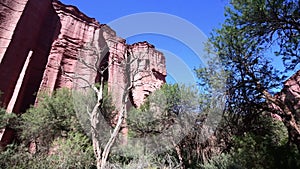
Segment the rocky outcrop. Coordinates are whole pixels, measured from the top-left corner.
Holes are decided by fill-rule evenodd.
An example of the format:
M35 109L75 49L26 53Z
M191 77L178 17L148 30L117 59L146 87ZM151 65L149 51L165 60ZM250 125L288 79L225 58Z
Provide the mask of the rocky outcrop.
M43 90L47 90L51 92L58 88L66 87L69 88L83 88L91 84L99 81L99 73L89 67L89 64L95 66L98 70L102 67L108 66L104 79L107 82L117 108L121 104L122 100L123 89L129 77L134 81L133 85L130 92L130 97L133 105L138 106L142 104L146 96L162 85L165 81L166 72L165 59L162 53L156 50L153 45L146 42L140 42L129 46L124 39L116 36L116 32L112 30L109 26L100 23L94 19L87 16L81 12L76 7L63 4L56 0L14 0L10 1L6 0L0 2L0 70L0 89L3 93L0 100L3 107L7 108L8 112L20 113L25 111L29 106L35 103L37 93ZM8 132L0 132L0 138L2 141L9 138L12 134ZM128 72L126 68L126 61L129 57L133 64Z
M64 5L58 1L52 2L55 12L59 18L58 27L57 31L59 31L58 36L52 43L48 58L48 62L45 69L40 89L44 90L45 89L52 91L58 88L66 87L71 88L73 87L74 79L72 78L74 74L88 75L90 77L83 77L92 83L93 79L96 77L96 73L87 68L82 67L78 66L78 60L79 50L84 49L85 44L90 43L94 43L101 39L99 36L100 34L101 25L95 20L86 16L79 11L76 7ZM94 56L89 57L85 50L85 56L82 52L81 59L87 60Z
M3 107L7 108L7 112L13 111L16 113L24 112L27 107L35 101L35 94L39 89L47 61L52 42L58 34L57 30L59 21L59 19L54 9L53 9L51 1L29 0L5 0L0 2L0 45L0 91L2 92L0 100ZM13 134L8 128L5 132L0 132L1 143L7 143Z
M138 70L134 78L134 87L132 91L132 95L133 103L138 107L143 103L145 98L151 93L162 85L165 81L166 72L165 59L162 53L156 50L155 50L154 46L146 42L139 42L141 43L136 43L132 45L128 46L128 51L131 56L136 60L136 62L134 70Z
M286 105L287 105L290 111L296 113L295 115L296 121L300 122L300 70L297 72L287 80L284 82L284 86L281 92L277 93L275 97L280 100ZM279 107L278 109L280 110Z
M34 94L39 90L45 67L48 60L48 56L53 40L58 36L59 22L59 18L52 6L51 1L29 0L15 0L11 1L1 1L1 7L4 11L1 11L0 34L1 39L0 68L0 77L1 81L0 86L0 91L2 91L1 100L2 103L5 107L10 105L12 106L7 108L17 113L25 110L28 106L34 102L35 98ZM17 84L18 79L23 78L22 84ZM26 67L24 67L28 57L30 61ZM23 77L19 77L23 69L25 72ZM10 103L14 95L14 103ZM13 91L19 91L16 95Z
M22 14L24 10L26 4L28 0L19 1L11 0L12 1L7 0L5 1L1 1L0 4L0 27L1 41L0 48L0 62L1 62L5 53L12 38L13 34L13 33Z

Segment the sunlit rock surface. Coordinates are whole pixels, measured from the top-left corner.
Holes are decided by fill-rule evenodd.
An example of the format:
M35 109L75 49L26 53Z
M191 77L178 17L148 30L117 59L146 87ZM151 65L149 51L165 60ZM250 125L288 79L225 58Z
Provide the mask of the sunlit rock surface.
M56 89L64 87L75 89L84 88L99 81L99 73L87 65L92 65L97 69L108 67L104 79L107 83L115 104L117 108L120 108L125 87L130 78L133 82L129 93L132 106L139 106L144 102L145 97L165 83L166 71L165 58L162 53L156 50L153 45L146 42L139 42L132 45L127 45L125 40L117 36L115 31L105 24L101 24L94 19L87 16L81 12L76 7L63 4L56 0L2 0L0 4L0 88L2 94L0 99L2 106L10 112L20 113L24 111L36 102L36 94L45 89L50 93ZM7 129L1 129L0 138L2 144L6 145L14 134ZM133 63L130 69L126 69L127 58Z

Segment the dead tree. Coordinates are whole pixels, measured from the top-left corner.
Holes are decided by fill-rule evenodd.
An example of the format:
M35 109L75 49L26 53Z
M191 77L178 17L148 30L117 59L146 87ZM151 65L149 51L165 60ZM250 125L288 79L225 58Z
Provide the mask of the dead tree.
M72 79L73 83L76 83L76 81L80 81L85 83L87 85L78 85L82 88L90 88L94 93L96 97L96 101L90 110L87 105L86 110L89 116L90 122L90 128L91 136L96 162L97 169L104 169L107 164L107 159L112 147L115 143L119 133L122 125L126 127L126 120L128 108L127 107L129 101L129 92L134 88L134 83L138 81L147 76L151 76L152 72L147 70L147 73L142 76L137 77L140 71L139 67L142 59L143 59L143 53L135 55L126 50L123 56L123 59L120 64L124 71L124 76L125 86L122 87L123 92L122 97L122 105L117 115L117 119L114 125L108 140L107 142L103 143L101 139L100 131L99 126L101 122L102 114L101 109L99 109L102 105L104 97L104 76L105 71L108 71L110 66L117 63L112 56L108 59L106 64L102 63L104 57L108 57L108 47L106 46L101 49L96 47L92 44L88 44L83 50L87 51L91 55L88 55L95 58L90 59L86 59L86 52L81 52L77 59L79 63L92 72L97 74L98 78L98 85L92 82L77 74L69 75L61 68L64 76L65 75ZM103 149L101 145L105 145Z

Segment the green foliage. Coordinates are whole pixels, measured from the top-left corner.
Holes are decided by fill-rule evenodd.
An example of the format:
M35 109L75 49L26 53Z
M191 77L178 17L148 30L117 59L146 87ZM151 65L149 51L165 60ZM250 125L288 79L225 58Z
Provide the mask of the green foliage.
M224 69L225 68L222 61L216 53L215 53L213 44L208 42L205 45L205 50L206 54L202 57L204 57L206 62L206 66L195 69L196 74L199 79L199 86L201 90L200 90L202 95L205 94L206 96L206 100L208 95L214 97L214 94L219 93L223 94L225 90L227 79L229 75L229 72Z
M223 153L217 156L211 157L213 158L209 161L203 164L201 164L200 163L199 168L208 169L244 169L244 168L233 162L233 158L231 154Z
M146 103L138 109L133 109L129 112L128 117L128 124L131 134L140 137L151 135L159 134L166 130L176 122L180 122L183 128L183 124L185 119L189 122L189 120L194 120L195 115L199 110L199 100L198 93L196 89L192 87L181 86L177 84L171 85L165 84L160 89L156 91L148 97Z
M28 152L28 148L23 145L19 145L19 146L15 144L11 144L6 147L6 150L1 152L0 155L0 168L20 169L25 169L29 167L35 169L41 168L45 168L49 167L49 164L45 163L45 157L43 156L35 156L31 154Z
M44 168L55 168L59 169L64 168L88 168L93 167L94 160L93 157L93 150L89 138L83 134L81 134L82 130L77 119L74 109L72 93L67 89L61 89L54 92L52 96L50 96L45 93L39 96L38 106L29 108L26 113L22 114L20 121L20 125L18 128L21 137L17 140L18 142L8 146L5 150L0 153L0 168L31 168L35 169ZM36 152L29 152L29 145L36 147Z
M15 120L16 116L14 113L8 113L4 110L6 109L0 108L0 128L11 127L12 127L11 125L11 121L14 120Z
M298 151L294 146L294 148L290 148L284 144L282 145L278 144L278 142L274 142L274 140L279 140L283 137L287 138L287 136L279 135L268 135L272 133L264 135L258 135L257 133L253 133L249 132L240 137L236 137L234 140L234 144L233 149L231 152L234 160L233 160L235 164L238 164L244 168L259 168L264 169L268 168L272 169L276 168L280 169L281 168L289 168L291 169L300 167L299 159L300 155Z
M39 99L38 105L36 107L32 107L25 112L21 117L21 122L20 129L22 130L21 137L26 140L30 141L34 140L38 138L41 144L49 145L49 144L54 138L62 135L63 133L71 131L81 131L80 126L77 120L76 115L73 104L71 92L67 89L60 89L62 90L55 91L51 97L45 93Z
M299 39L300 34L299 29L299 5L298 1L274 0L267 1L263 0L233 0L226 10L226 20L221 29L215 30L209 40L212 46L211 52L217 56L227 75L226 85L228 96L228 105L240 108L229 111L236 111L236 113L250 114L265 106L265 100L262 96L262 92L266 90L271 93L277 91L285 77L277 70L272 66L271 62L273 57L271 48L280 51L276 53L285 61L287 70L293 68L299 63L299 53L298 40L291 39ZM212 61L216 60L212 57Z
M102 103L100 109L102 114L107 122L111 122L112 120L113 119L114 119L117 114L115 111L115 107L113 103L111 94L108 91L108 85L106 84L104 84L103 93L103 98Z
M281 56L284 62L287 69L294 69L299 63L300 55L299 50L300 28L299 30L300 22L300 5L297 0L267 0L269 1L261 0L232 0L232 6L227 8L227 12L226 13L227 19L224 26L228 31L233 30L229 28L235 27L244 35L246 40L257 44L257 49L262 48L268 48L273 45L277 47L274 54L278 56Z
M154 169L162 168L165 169L169 169L178 168L180 165L177 158L173 155L168 152L168 151L163 153L157 154L158 153L149 152L145 153L144 150L134 146L135 147L128 147L128 149L121 151L124 153L122 154L116 154L111 156L110 159L110 168L115 169L120 169L118 168L127 169L137 168Z
M0 129L2 128L9 127L13 128L15 126L12 126L15 121L16 121L16 117L18 117L13 113L7 113L5 109L1 107L0 108ZM0 90L0 98L2 93Z
M72 91L72 94L75 112L80 124L83 128L84 131L90 135L91 131L91 127L90 114L95 106L97 101L97 97L94 90L90 88L87 88L87 89ZM97 111L98 111L99 115L101 114L98 119L99 121L99 127L98 125L99 130L104 131L101 133L109 133L109 131L105 131L110 129L108 124L115 118L116 114L115 107L112 102L112 98L110 94L108 92L108 88L107 84L104 85L103 94L103 98L100 106ZM106 137L108 136L104 136L102 137Z
M47 160L48 154L38 153L34 154L30 153L27 145L21 144L11 144L6 147L5 151L0 152L0 168L19 169L25 169L30 168L34 169L49 168L59 168L59 166L58 166L53 165Z
M87 137L82 134L78 133L69 133L68 137L62 138L58 138L52 143L52 147L51 154L43 153L39 153L33 154L28 151L28 147L22 144L20 145L12 144L7 146L6 150L0 153L0 168L20 169L33 168L31 169L50 168L56 169L75 168L89 168L93 167L94 160L93 157L93 150L90 141Z
M283 62L286 70L294 70L300 62L300 52L299 48L300 30L300 12L299 1L291 0L233 0L226 9L226 19L221 28L214 31L209 40L211 46L210 50L218 59L218 65L221 65L226 73L226 113L224 116L231 126L229 133L234 135L241 136L243 132L251 133L254 125L256 125L258 116L266 111L269 112L278 113L278 109L274 109L277 105L282 110L280 114L289 134L289 140L299 147L299 133L297 129L299 125L293 126L289 123L297 123L292 120L297 119L297 112L291 108L292 104L274 97L274 94L282 87L282 83L285 79L283 70L278 70L273 66L272 59L278 56ZM204 81L208 78L203 75L208 75L207 71L201 71L197 73ZM261 133L254 133L254 137L250 136L256 142L258 138L266 137ZM209 64L209 69L217 66ZM270 106L270 104L276 104L276 106ZM211 62L216 58L212 57ZM266 157L260 154L261 158ZM250 143L255 144L249 139Z
M207 168L211 169L216 168L239 168L272 169L290 168L291 169L300 167L299 159L300 155L296 147L291 147L287 146L288 142L288 134L282 122L278 121L274 121L271 117L261 116L256 123L252 124L254 125L251 131L246 132L239 136L234 136L232 142L231 148L229 152L225 152L220 155L215 156L209 161L200 166L205 169Z
M52 144L53 150L52 154L48 156L46 160L50 163L52 167L50 168L88 168L92 167L94 162L93 153L93 148L90 141L88 137L82 134L78 133L70 132L67 138L57 138Z
M193 87L175 84L173 85L165 84L158 90L148 96L144 105L137 109L132 109L128 114L127 122L129 129L129 136L128 141L132 138L140 140L133 146L123 150L122 158L129 166L134 168L137 166L144 166L144 168L173 168L179 165L178 155L174 149L174 143L178 143L184 135L189 133L193 126L200 110L199 105L200 98L197 89ZM158 154L157 153L153 154L152 149L148 149L146 145L157 146L161 147L162 144L165 149L170 148L169 151ZM172 131L169 139L154 139L158 136L165 135L168 131ZM173 129L174 125L180 126L180 131Z

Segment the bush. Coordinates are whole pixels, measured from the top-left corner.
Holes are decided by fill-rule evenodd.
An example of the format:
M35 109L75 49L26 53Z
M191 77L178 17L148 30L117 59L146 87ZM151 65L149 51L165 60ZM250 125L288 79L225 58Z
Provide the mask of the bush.
M287 132L285 126L279 121L275 121L271 118L267 116L262 116L253 124L252 128L257 128L247 132L240 136L234 136L232 142L232 146L229 152L214 157L208 162L200 166L206 169L212 169L216 168L221 169L225 168L232 169L230 168L265 169L279 169L284 168L289 169L300 168L300 154L297 149L295 145L289 145Z
M38 153L32 154L28 151L28 147L23 144L19 145L15 144L8 145L5 151L0 153L0 168L19 169L25 169L29 168L33 169L50 168L54 169L77 168L92 168L94 161L93 154L93 150L90 141L87 137L82 134L78 133L70 133L67 138L57 138L52 144L52 149L49 153Z
M93 155L93 150L89 138L83 134L82 129L77 119L73 104L73 98L71 92L67 89L61 89L54 92L52 96L50 96L45 93L39 96L38 106L29 108L26 113L22 114L20 120L19 133L21 137L19 141L6 147L6 149L0 153L0 168L10 168L14 169L27 168L37 169L44 168L53 168L57 169L72 168L89 168L93 167L94 160ZM8 119L6 115L0 111L0 119ZM29 145L36 146L36 151L33 152L29 150ZM8 125L3 122L4 127Z
M57 138L52 144L52 148L53 148L50 152L51 155L48 156L46 160L52 165L52 168L89 168L93 166L95 161L93 157L93 148L90 141L88 137L82 134L78 133L70 132L72 133L69 133L67 138Z
M71 131L82 131L77 119L73 104L71 92L67 89L61 89L54 92L52 96L50 96L44 93L39 97L40 99L37 106L29 108L21 117L21 123L20 127L21 131L21 138L27 141L38 140L41 146L51 145L51 142L57 137L64 135L64 133Z

